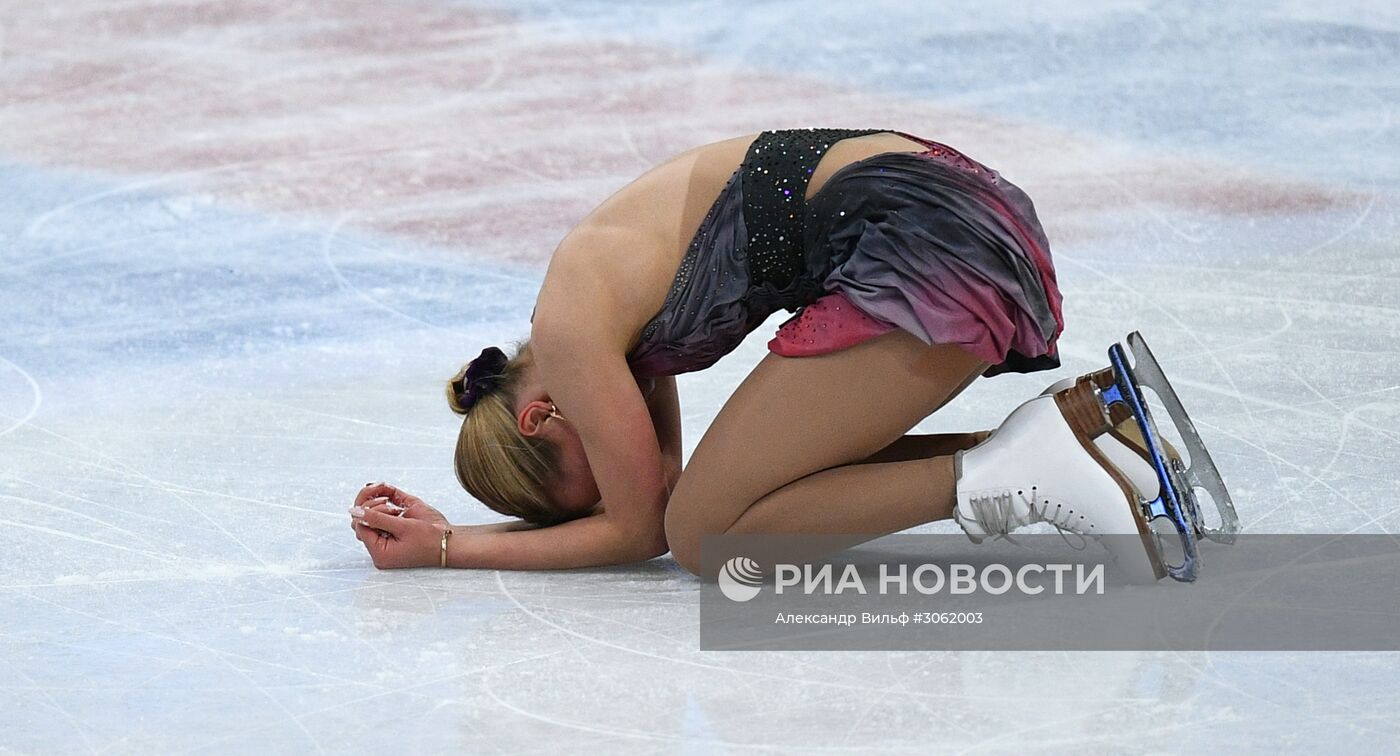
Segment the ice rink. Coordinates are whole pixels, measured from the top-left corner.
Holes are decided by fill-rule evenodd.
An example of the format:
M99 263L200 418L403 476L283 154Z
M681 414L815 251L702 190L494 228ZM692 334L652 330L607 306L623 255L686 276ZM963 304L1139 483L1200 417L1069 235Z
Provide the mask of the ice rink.
M1061 371L981 380L919 431L987 429L1052 380L1105 366L1107 346L1137 328L1150 340L1221 466L1248 532L1400 532L1400 12L1392 2L958 2L498 2L323 0L0 0L0 506L7 539L0 556L0 752L657 752L1376 752L1400 743L1400 655L1351 653L723 653L698 650L698 583L666 556L638 566L563 572L375 571L348 526L347 506L366 480L387 480L421 496L460 523L496 519L457 487L450 464L457 423L443 399L442 382L484 345L522 337L548 255L575 221L653 164L701 143L775 127L893 127L951 144L999 170L1033 197L1050 238L1066 302ZM711 370L679 378L689 450L787 313L780 312Z

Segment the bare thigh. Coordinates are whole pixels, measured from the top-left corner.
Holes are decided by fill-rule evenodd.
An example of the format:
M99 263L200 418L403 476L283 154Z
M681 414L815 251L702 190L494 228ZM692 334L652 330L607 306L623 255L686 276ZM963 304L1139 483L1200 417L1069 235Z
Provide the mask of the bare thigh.
M859 462L880 452L972 382L989 364L953 344L927 345L905 330L898 329L846 349L824 355L794 358L768 353L730 397L698 444L677 483L667 506L666 532L675 559L689 565L697 561L701 535L724 533L753 503L790 482L827 468Z

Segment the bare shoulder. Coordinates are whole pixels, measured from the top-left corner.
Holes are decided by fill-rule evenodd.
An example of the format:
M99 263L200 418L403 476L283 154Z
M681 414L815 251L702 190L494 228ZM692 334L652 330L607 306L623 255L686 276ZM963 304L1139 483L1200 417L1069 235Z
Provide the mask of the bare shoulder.
M623 329L616 327L631 317L625 293L638 285L636 266L623 265L618 260L631 253L641 253L654 243L647 231L634 228L595 224L574 229L550 257L531 323L531 340L537 344L565 340L584 342L592 349L605 346L623 353L625 349Z

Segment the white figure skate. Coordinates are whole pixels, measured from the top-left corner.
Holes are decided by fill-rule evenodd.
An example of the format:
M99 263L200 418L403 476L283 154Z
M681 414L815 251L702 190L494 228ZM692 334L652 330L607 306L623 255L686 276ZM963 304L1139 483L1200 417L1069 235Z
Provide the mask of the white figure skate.
M1239 530L1238 518L1223 481L1174 390L1140 334L1134 331L1125 340L1136 361L1130 365L1122 345L1109 347L1110 368L1052 384L1038 399L1053 398L1062 419L1077 443L1122 489L1134 505L1130 508L1157 578L1168 575L1181 582L1194 580L1198 570L1197 540L1202 537L1231 544ZM1139 387L1151 387L1160 398L1181 437L1191 462L1188 466L1160 433ZM1203 523L1195 491L1196 486L1208 492L1219 510L1220 527L1212 530ZM1167 548L1153 524L1166 523L1180 541L1180 552ZM1168 551L1181 555L1174 565L1165 562ZM1086 502L1092 486L1075 497ZM1128 543L1132 539L1112 539Z
M955 454L957 504L953 517L975 543L1036 522L1048 522L1060 529L1089 537L1116 535L1103 541L1129 582L1151 582L1167 574L1151 543L1151 532L1137 508L1138 495L1131 482L1112 465L1085 447L1062 412L1055 395L1040 395L1020 405L981 444Z

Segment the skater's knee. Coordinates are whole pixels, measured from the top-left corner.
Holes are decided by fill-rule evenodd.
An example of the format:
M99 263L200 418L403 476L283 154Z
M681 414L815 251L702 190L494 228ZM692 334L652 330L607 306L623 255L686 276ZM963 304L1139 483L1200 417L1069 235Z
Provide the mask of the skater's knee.
M708 576L702 565L702 543L713 537L732 532L741 522L748 511L768 493L786 483L769 470L756 469L749 464L752 456L746 458L740 454L707 455L703 449L697 451L679 477L668 499L664 523L667 542L675 561L691 573L704 577Z
M687 542L685 545L671 545L671 554L676 563L691 574L700 577L704 577L698 551Z
M703 524L682 508L676 508L675 496L668 506L665 521L665 532L667 543L673 558L679 565L694 575L701 576L700 543Z
M700 534L688 527L675 524L675 519L668 515L666 522L666 539L671 554L676 563L693 575L702 576L700 553Z
M680 482L674 491L668 504L665 519L665 536L672 555L678 564L693 574L704 577L701 555L702 540L707 536L724 534L733 522L718 516L727 509L711 496L703 495L703 490L691 485L685 485L683 474Z

